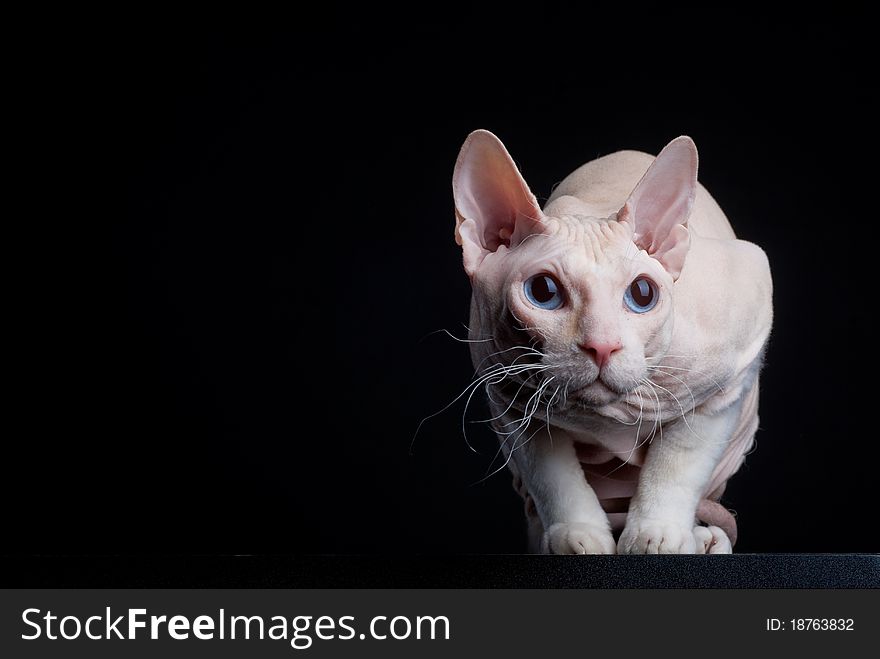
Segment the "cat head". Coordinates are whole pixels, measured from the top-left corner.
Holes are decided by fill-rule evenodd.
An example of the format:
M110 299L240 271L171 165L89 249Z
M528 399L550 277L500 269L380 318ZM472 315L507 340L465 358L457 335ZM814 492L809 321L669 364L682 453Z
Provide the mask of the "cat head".
M581 213L545 215L500 140L488 131L475 131L465 141L455 167L453 185L456 213L456 240L462 248L464 267L471 280L480 335L492 337L483 353L503 351L507 361L517 358L516 345L532 346L546 370L568 385L568 397L592 408L608 404L640 386L653 356L664 354L671 340L675 283L681 272L690 244L687 222L697 190L697 151L691 138L679 137L665 147L616 213L608 217L591 217Z

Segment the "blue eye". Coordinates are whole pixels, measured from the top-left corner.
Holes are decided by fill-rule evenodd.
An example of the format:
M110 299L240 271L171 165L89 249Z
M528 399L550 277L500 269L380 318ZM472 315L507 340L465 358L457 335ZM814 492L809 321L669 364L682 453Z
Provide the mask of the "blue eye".
M656 304L659 298L659 292L655 284L649 278L642 276L638 276L630 285L625 292L624 299L625 303L629 309L636 313L644 313L652 309Z
M534 305L539 308L547 310L555 310L562 306L563 302L561 287L557 281L551 276L547 274L540 274L532 277L524 283L524 292L528 300Z

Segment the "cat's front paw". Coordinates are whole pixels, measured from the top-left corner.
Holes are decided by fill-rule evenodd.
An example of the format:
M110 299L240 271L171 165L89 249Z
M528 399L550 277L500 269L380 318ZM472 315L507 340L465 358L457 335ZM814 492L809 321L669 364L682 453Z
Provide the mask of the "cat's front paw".
M696 541L693 527L664 520L647 519L628 522L617 544L618 553L623 554L694 554L696 550Z
M542 542L542 552L556 554L614 554L616 549L615 543L610 531L604 527L597 525L582 523L558 523L550 526L544 534Z
M732 554L732 546L728 536L722 529L716 526L696 526L693 531L696 542L696 553L701 554Z

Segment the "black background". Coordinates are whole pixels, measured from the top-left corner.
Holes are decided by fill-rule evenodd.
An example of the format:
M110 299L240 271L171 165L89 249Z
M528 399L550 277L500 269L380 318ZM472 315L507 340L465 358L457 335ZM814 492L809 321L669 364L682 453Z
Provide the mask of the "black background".
M624 147L656 153L669 139L686 132L700 148L702 180L742 236L767 250L774 273L776 319L763 379L758 448L729 486L725 502L739 512L739 551L878 551L866 521L875 513L874 336L868 316L876 305L872 150L876 110L863 17L819 15L779 21L736 12L652 18L636 15L537 14L514 29L483 17L461 16L445 27L431 19L379 30L350 15L347 28L304 24L289 32L132 29L75 39L49 56L50 77L31 81L52 99L39 105L24 136L34 144L18 174L31 199L19 251L28 261L12 275L13 315L11 421L4 443L2 497L9 552L146 552L513 553L525 550L521 507L504 472L479 485L495 447L484 427L468 425L475 455L460 436L461 406L427 421L409 451L419 419L445 406L470 380L468 349L435 330L465 336L470 291L453 238L452 168L460 143L473 128L489 128L504 140L539 199L578 164Z

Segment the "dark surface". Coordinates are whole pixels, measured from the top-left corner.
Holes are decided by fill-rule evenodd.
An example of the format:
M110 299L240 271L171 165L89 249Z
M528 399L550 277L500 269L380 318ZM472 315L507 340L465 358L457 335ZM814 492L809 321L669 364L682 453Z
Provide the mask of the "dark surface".
M4 568L0 573L0 588L165 588L521 588L880 588L880 555L765 554L740 554L723 556L554 556L500 555L441 557L419 556L140 556L45 557L3 558Z
M671 138L688 132L700 148L702 179L741 233L768 251L776 285L776 320L763 377L758 449L731 482L724 501L738 512L739 552L871 552L880 549L877 538L860 530L875 511L878 453L867 377L876 371L874 220L875 157L866 140L877 132L873 23L867 16L799 13L778 21L737 11L693 14L664 6L660 21L634 10L605 15L593 7L581 18L530 12L526 28L508 31L492 17L454 16L454 28L426 19L417 28L383 31L354 15L351 30L304 24L300 33L175 31L137 19L114 31L65 30L68 36L27 50L47 56L47 73L31 76L35 92L49 95L14 132L28 139L27 158L15 164L29 213L11 224L29 235L7 241L24 262L6 282L16 305L8 310L9 393L0 482L4 550L14 554L43 553L513 553L526 549L522 507L505 472L479 485L497 445L485 426L467 425L476 456L461 438L461 406L426 422L409 455L418 420L450 402L472 376L467 347L433 331L443 327L462 337L470 291L452 235L451 172L466 133L481 126L501 135L540 200L572 169L595 156L626 147L656 152ZM316 581L359 564L391 585L416 579L418 560L307 561ZM80 583L100 575L104 559L24 560L23 565ZM184 559L107 559L110 572L124 579L157 579ZM425 568L434 580L480 578L484 559L466 559L456 568ZM285 574L285 559L266 559L273 574ZM216 559L233 579L235 560ZM196 560L193 573L217 579Z

